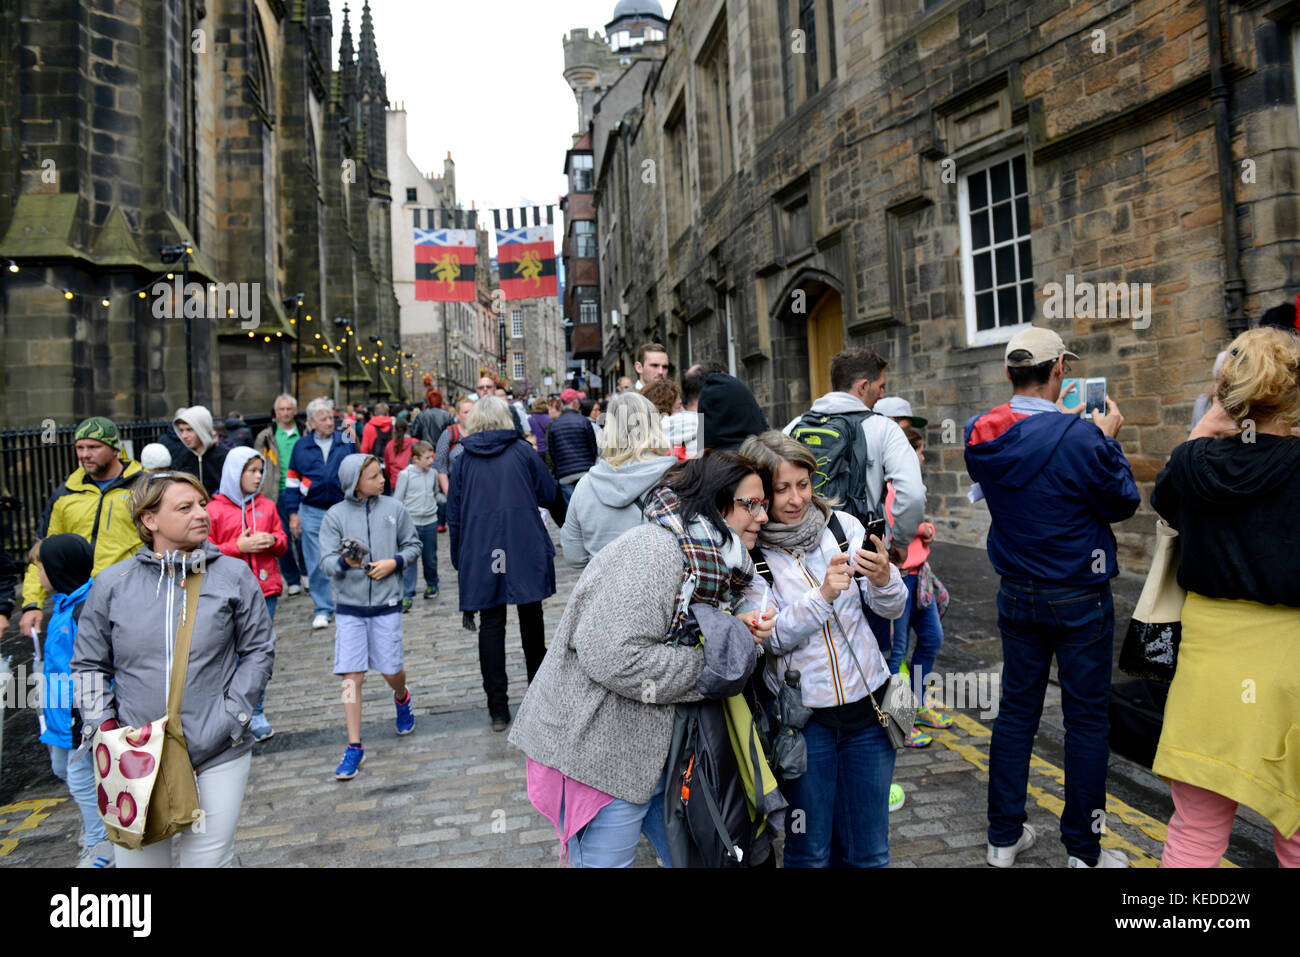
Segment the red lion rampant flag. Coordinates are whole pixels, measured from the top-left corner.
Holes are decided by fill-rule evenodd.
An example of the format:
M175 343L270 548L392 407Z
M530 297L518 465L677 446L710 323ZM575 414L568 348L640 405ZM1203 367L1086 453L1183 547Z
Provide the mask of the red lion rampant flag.
M472 229L425 229L415 228L414 232L415 276L415 297L417 301L474 301L476 297L476 231Z
M514 228L512 215L508 216L507 228L503 230L496 224L497 255L500 286L506 300L552 297L559 295L553 229L549 221L551 216L548 208L546 225L540 223L540 207L532 207L534 226L523 225L527 219L528 209L520 210L521 227Z

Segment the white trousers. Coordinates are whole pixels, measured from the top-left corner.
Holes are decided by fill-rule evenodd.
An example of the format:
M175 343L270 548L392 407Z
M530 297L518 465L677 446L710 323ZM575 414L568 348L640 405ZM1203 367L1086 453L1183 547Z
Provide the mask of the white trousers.
M242 801L250 771L252 750L238 758L209 769L199 774L197 780L201 818L193 827L166 840L133 851L114 846L116 867L121 868L168 868L172 866L172 846L175 841L179 848L179 866L185 868L232 867L233 847Z

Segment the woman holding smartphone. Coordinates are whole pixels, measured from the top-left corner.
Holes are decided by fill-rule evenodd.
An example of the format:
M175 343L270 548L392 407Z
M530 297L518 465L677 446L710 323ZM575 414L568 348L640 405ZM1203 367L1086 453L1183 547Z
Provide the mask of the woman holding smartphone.
M770 690L777 691L786 669L799 670L803 702L814 714L803 730L808 752L807 772L781 786L790 807L806 814L802 828L786 826L784 861L787 867L881 867L889 865L888 807L895 752L879 716L891 672L864 614L863 601L878 615L894 620L903 613L909 594L879 535L867 537L861 523L849 513L837 511L813 492L812 479L818 464L809 448L776 430L748 438L739 452L772 473L771 519L758 533L758 546L774 580L767 596L765 582L756 576L743 598L742 608L775 607L775 627L764 643L769 653L764 677ZM845 540L837 539L835 524L844 532Z

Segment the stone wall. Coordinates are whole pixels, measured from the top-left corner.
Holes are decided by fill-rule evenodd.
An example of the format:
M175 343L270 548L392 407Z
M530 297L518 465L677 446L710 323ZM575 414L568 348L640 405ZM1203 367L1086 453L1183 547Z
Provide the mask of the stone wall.
M638 264L617 292L628 303L625 335L612 337L605 308L606 375L649 337L664 340L673 360L727 358L723 303L732 295L737 374L751 386L773 424L783 424L812 401L807 316L823 295L840 298L845 345L870 345L888 359L887 392L904 396L929 422L926 475L929 513L949 539L979 544L989 524L986 508L969 504L960 430L967 419L1011 395L1001 360L1012 328L981 329L963 244L977 240L962 224L963 189L991 164L1021 156L1025 164L1028 253L1019 277L1031 294L1032 321L1056 329L1082 358L1074 374L1105 377L1127 420L1119 436L1144 496L1139 514L1116 528L1126 569L1144 568L1154 516L1146 503L1156 473L1190 427L1191 403L1208 387L1215 355L1230 340L1220 181L1204 3L1185 0L1109 3L1060 0L881 4L870 0L834 0L835 74L791 111L783 100L784 59L803 68L777 23L776 4L681 0L674 12L664 61L626 131L629 158L620 172L598 164L602 257L609 222L624 260ZM1290 39L1295 3L1226 4L1235 213L1227 218L1239 235L1246 321L1295 294L1297 121ZM700 54L721 17L728 33L734 173L702 194L699 171L717 137L699 135ZM1049 283L1150 283L1150 315L1046 314ZM635 217L622 216L609 186L625 176ZM656 175L648 184L641 174L648 159Z

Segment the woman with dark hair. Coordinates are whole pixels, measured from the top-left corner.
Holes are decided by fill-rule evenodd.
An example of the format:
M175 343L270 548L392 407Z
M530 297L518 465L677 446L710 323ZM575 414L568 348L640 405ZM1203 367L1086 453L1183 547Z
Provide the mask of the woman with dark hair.
M695 601L731 611L754 574L748 552L767 517L768 479L753 463L732 453L712 453L674 467L651 497L645 523L633 527L593 557L573 591L552 644L518 712L509 740L526 753L528 790L534 806L556 826L563 856L579 867L632 867L640 834L646 832L663 862L668 863L663 797L676 703L703 700L696 684L704 664L704 651L692 643L676 643L688 626L687 607ZM751 614L747 620L759 642L770 634L772 628Z
M408 436L409 424L405 418L394 419L392 437L384 449L383 458L383 466L388 494L395 490L398 476L410 463L414 441Z

